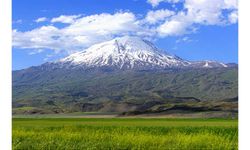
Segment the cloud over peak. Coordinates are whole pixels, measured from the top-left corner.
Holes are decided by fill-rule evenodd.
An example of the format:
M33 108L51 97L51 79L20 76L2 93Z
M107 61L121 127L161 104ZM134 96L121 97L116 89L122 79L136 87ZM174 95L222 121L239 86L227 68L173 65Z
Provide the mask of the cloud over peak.
M145 18L146 21L150 24L154 24L159 22L160 21L166 20L168 17L175 15L175 12L167 9L159 9L161 10L152 11L152 10L148 12Z
M100 42L111 39L115 36L132 35L130 34L139 35L143 35L150 34L150 32L145 30L140 24L136 17L133 13L129 12L119 12L112 14L104 13L82 17L78 16L62 16L55 18L51 19L51 23L56 22L63 18L70 18L74 20L67 19L66 20L61 20L62 23L67 23L70 24L62 28L58 28L53 25L44 26L25 32L21 32L17 30L13 30L13 46L16 47L26 49L50 49L56 52L63 51L70 53L81 50L95 43Z

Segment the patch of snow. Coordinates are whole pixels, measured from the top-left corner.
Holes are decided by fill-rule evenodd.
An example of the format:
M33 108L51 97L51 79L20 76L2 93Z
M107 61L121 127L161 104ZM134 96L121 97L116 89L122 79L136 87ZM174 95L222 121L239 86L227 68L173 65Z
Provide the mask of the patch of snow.
M150 66L157 66L161 67L172 66L184 66L190 63L180 58L169 54L158 49L150 42L137 37L124 36L124 37L116 38L110 41L109 41L94 45L83 51L75 53L63 59L59 60L59 62L64 63L69 63L72 65L97 66L117 66L120 68L126 67L129 68L134 68L139 64L144 65L148 64Z
M119 37L112 40L97 44L94 45L80 52L75 53L65 58L61 59L54 63L59 63L60 66L65 67L79 66L86 67L94 67L111 66L116 67L121 69L125 68L129 69L141 67L155 67L159 68L174 67L184 67L203 68L224 67L228 67L225 64L214 61L208 61L210 60L202 61L195 61L195 62L184 60L175 55L171 55L166 52L161 50L156 47L150 42L146 40L142 39L138 37L125 36L123 37Z

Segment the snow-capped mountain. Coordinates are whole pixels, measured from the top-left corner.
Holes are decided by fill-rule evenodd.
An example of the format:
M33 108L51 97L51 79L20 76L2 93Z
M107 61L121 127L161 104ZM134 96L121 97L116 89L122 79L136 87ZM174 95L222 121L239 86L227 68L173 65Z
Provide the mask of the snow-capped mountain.
M57 112L88 111L97 111L118 112L131 111L127 108L136 108L136 111L140 111L145 108L150 111L155 105L159 106L159 102L177 103L182 102L194 102L212 100L212 102L218 99L220 103L224 100L235 102L238 96L238 68L233 64L225 64L213 61L188 61L160 50L151 43L136 37L121 37L109 41L94 45L81 52L78 52L67 57L54 62L49 62L39 66L35 66L20 70L12 71L13 107L30 107L39 108L38 113ZM44 108L44 112L39 110ZM201 68L210 68L208 69L199 69Z
M112 40L94 45L80 52L75 53L65 58L59 60L54 63L62 67L86 67L84 68L93 67L114 67L120 69L153 68L173 68L178 67L176 68L191 67L207 68L220 67L227 67L227 65L225 64L213 61L201 61L193 62L182 59L174 55L170 55L164 51L160 50L156 47L150 42L137 37L124 36L122 37L116 38Z

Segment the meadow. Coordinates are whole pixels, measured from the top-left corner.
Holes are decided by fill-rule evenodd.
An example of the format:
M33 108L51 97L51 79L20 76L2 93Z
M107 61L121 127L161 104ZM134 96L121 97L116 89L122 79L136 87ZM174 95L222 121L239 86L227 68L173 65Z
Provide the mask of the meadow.
M231 149L238 149L238 120L220 119L173 119L151 118L13 118L12 141L12 145L13 149L23 149L28 150L32 149L47 150L59 150L63 149L67 150L76 149L94 149L98 150L103 149L174 149L178 150L183 149Z

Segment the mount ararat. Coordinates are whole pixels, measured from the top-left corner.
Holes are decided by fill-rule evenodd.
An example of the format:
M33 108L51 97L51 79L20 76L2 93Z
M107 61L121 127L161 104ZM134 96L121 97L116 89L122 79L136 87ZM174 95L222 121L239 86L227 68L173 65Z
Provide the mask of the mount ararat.
M231 111L235 111L238 97L238 65L232 63L226 64L214 61L188 61L159 49L150 42L137 37L133 37L125 36L101 43L92 46L83 51L72 54L57 61L51 62L21 70L13 71L13 113L60 113L85 111L120 112L140 111L144 112L176 110L178 108L188 110L198 110L202 111L207 110L212 111L216 110ZM178 105L183 107L176 107Z
M150 42L146 40L142 39L138 37L125 36L123 37L119 37L112 40L97 44L94 45L80 52L75 53L67 57L54 62L48 64L57 66L60 68L74 68L78 67L83 68L97 68L106 67L125 70L128 69L140 69L138 70L147 69L153 69L176 68L208 68L223 67L227 67L230 65L214 61L196 61L194 62L185 60L177 56L168 54L166 51L161 50L156 47Z

